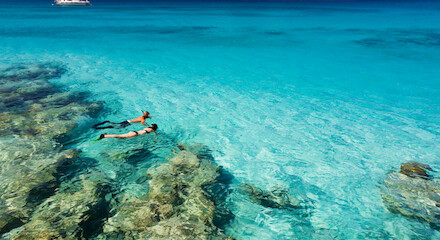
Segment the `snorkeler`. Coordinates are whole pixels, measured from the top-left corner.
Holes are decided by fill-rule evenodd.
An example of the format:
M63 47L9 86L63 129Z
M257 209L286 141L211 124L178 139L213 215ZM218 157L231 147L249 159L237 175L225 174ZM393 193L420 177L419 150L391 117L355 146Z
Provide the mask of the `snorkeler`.
M124 128L130 125L131 125L131 123L141 122L144 126L148 126L145 122L145 121L147 118L151 118L150 113L147 111L143 111L143 116L141 116L137 118L131 120L127 120L119 123L114 123L109 121L105 121L97 124L92 127L92 128L97 129L103 129L112 128L119 129ZM100 126L107 123L109 123L109 126L99 127Z
M118 139L128 138L141 135L152 132L156 135L156 131L158 127L156 124L152 124L151 126L143 129L139 131L132 131L128 133L118 135L106 134L101 134L99 138L96 141L100 140L104 138L120 138Z

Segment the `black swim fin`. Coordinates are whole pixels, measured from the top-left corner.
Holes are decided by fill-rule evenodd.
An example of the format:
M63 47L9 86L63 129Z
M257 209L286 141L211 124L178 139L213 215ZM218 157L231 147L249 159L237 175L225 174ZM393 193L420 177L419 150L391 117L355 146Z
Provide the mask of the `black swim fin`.
M95 140L92 141L92 143L95 143L102 139L103 139L105 134L101 134L99 138Z
M106 123L109 123L111 121L105 121L94 125L93 127L92 125L92 128L97 129L97 127Z

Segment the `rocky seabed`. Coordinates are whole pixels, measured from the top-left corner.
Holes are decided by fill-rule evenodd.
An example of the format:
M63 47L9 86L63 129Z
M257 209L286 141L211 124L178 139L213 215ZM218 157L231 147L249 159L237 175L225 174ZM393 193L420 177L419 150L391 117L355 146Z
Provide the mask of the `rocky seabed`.
M200 239L232 239L214 224L215 203L209 199L209 195L203 188L216 182L221 170L211 159L202 154L202 147L189 147L185 149L181 146L168 161L153 167L146 174L150 191L145 196L113 196L112 181L96 169L80 170L75 162L80 162L81 154L79 150L68 149L63 144L77 125L75 120L82 115L96 116L102 108L102 103L87 102L85 93L63 91L48 81L59 77L66 72L64 66L54 63L44 64L24 64L0 70L0 166L1 170L0 185L0 233L2 239ZM117 161L128 159L137 152L126 151L124 155L119 154Z
M60 63L22 64L0 70L0 239L195 239L233 239L222 230L234 219L231 202L227 201L229 192L236 190L249 201L263 207L298 213L303 218L310 218L313 204L305 199L297 199L286 188L261 189L249 183L236 184L231 188L234 177L215 164L208 148L200 144L186 145L174 143L175 148L170 148L171 156L158 164L153 164L145 174L144 184L148 184L148 192L137 197L117 190L113 181L93 166L93 159L83 159L80 151L63 145L70 138L80 116L96 117L102 110L104 104L88 101L86 93L65 91L48 81L61 77L66 71L65 67ZM440 226L440 181L430 175L431 169L428 165L412 162L401 165L401 170L390 172L382 184L382 197L385 205L391 212L429 223L434 229ZM101 154L113 161L119 162L127 161L144 156L142 146L132 149L114 150Z

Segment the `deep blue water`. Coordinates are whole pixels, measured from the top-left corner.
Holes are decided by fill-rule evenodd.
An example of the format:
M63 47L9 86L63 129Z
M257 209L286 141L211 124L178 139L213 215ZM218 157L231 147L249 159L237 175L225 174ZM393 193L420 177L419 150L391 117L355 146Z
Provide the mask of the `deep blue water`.
M424 222L389 212L382 202L380 191L381 183L389 171L397 169L405 161L420 161L440 171L440 4L433 2L383 2L203 3L111 2L93 1L93 6L86 8L52 7L50 0L28 3L11 2L0 4L0 63L1 67L26 62L57 62L66 66L69 73L53 82L69 90L91 92L90 100L105 101L105 112L97 119L78 119L80 136L69 146L81 149L84 156L98 159L98 168L120 184L121 191L138 196L148 191L145 186L134 181L150 167L149 158L135 166L106 161L104 153L110 151L114 146L128 143L112 139L90 144L101 132L89 130L90 125L105 119L122 120L136 117L142 109L150 111L159 127L159 134L179 142L205 144L212 150L215 161L234 176L234 184L251 183L263 189L281 187L289 189L292 195L307 199L313 204L305 218L296 212L266 208L255 204L237 190L228 196L235 219L226 226L225 233L237 239L325 239L329 236L338 239L439 239L440 233ZM160 156L166 157L170 148L157 146ZM148 136L152 145L161 143Z

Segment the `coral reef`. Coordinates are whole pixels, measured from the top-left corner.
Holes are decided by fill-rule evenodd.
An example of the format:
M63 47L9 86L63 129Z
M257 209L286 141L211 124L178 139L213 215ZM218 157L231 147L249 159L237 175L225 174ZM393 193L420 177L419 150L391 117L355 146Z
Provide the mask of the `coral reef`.
M433 178L428 178L427 170L432 169L427 165L415 162L409 162L402 165L400 172L389 172L384 182L384 187L382 190L382 198L386 207L393 213L399 213L405 216L419 219L428 222L433 228L440 228L440 180Z
M62 143L57 140L63 137L76 127L76 118L82 115L94 115L101 109L102 104L87 102L84 98L84 94L73 92L63 92L48 81L52 78L61 76L65 71L64 67L54 64L29 64L11 67L0 71L0 170L1 174L0 183L0 234L7 232L30 221L34 211L46 198L54 194L58 185L57 174L57 169L67 161L71 161L78 157L79 151L64 149Z
M240 186L242 191L248 195L249 195L251 199L256 203L265 207L283 209L292 209L301 207L300 202L297 198L291 196L287 190L278 187L270 191L264 190L250 184L241 184Z
M208 199L207 194L202 187L214 183L219 175L219 167L213 164L211 160L196 155L188 150L184 149L178 153L168 162L150 170L147 175L151 177L149 184L150 190L147 195L139 198L131 198L123 201L119 207L116 214L110 218L104 227L104 232L108 237L120 233L127 237L137 238L166 239L229 239L213 223L215 207L215 203ZM196 148L191 148L197 152Z

